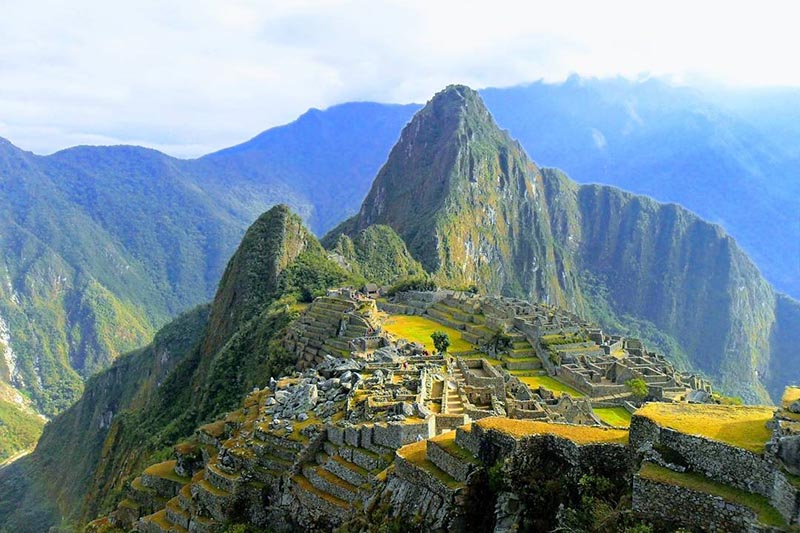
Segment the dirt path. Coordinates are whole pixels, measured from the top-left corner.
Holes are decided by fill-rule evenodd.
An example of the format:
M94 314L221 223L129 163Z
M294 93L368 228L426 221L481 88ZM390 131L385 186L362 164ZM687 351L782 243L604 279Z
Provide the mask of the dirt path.
M36 447L32 447L21 451L2 462L0 462L0 471L4 468L17 460L31 453Z

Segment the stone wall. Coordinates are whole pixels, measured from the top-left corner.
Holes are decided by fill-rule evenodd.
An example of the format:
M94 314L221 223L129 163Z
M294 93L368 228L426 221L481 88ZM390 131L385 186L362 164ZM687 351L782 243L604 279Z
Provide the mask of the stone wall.
M441 447L434 441L429 441L427 445L427 457L438 467L459 482L465 482L470 473L475 469L475 465L471 462L459 459L451 455Z
M689 470L697 472L715 481L750 492L765 496L787 521L797 520L798 514L798 504L800 493L787 478L774 458L699 436L688 435L666 428L662 428L652 421L642 416L633 416L630 428L630 444L633 451L639 453L650 448L658 449L661 445L678 454Z
M457 363L465 378L466 384L472 387L481 388L491 388L497 398L505 398L505 384L503 376L490 364L484 359L475 359L469 360L459 359ZM472 370L476 368L487 375L480 375Z
M406 444L417 441L420 436L425 440L434 434L435 424L433 417L428 420L416 423L400 422L390 422L385 425L375 424L372 428L371 441L376 444L392 449L396 449Z
M664 484L643 478L636 475L633 484L633 510L648 517L657 517L666 521L677 522L687 526L711 531L740 532L758 532L765 531L758 524L757 517L753 511L745 507L728 502L719 497L677 486Z

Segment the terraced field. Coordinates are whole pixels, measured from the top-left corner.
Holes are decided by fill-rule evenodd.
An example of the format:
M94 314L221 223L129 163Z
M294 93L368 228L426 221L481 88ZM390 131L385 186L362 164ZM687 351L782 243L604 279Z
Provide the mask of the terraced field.
M448 352L473 351L475 347L463 338L459 330L443 325L428 318L416 315L391 315L383 324L383 328L393 335L414 342L419 342L433 353L434 349L431 334L435 331L442 331L448 334L451 343Z
M630 424L632 415L623 407L616 407L606 408L596 407L592 409L596 415L604 422L612 426L623 427L628 427Z

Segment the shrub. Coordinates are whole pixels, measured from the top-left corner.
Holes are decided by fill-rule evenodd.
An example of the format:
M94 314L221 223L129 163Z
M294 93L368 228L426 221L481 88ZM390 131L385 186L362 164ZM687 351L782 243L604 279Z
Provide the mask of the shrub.
M431 339L433 340L434 346L437 352L442 353L446 353L448 348L450 345L450 340L448 334L442 331L436 330L431 335Z
M638 378L628 380L625 384L631 391L633 395L636 399L640 401L647 397L649 389L647 384L643 379Z

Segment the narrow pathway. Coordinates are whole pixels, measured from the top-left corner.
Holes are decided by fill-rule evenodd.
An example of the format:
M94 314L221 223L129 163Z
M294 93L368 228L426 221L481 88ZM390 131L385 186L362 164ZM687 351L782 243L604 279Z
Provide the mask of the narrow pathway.
M23 450L1 462L0 463L0 470L8 466L17 460L33 452L36 446Z

